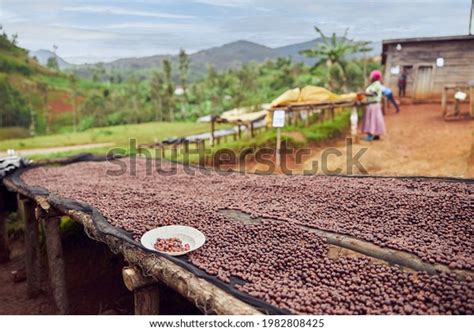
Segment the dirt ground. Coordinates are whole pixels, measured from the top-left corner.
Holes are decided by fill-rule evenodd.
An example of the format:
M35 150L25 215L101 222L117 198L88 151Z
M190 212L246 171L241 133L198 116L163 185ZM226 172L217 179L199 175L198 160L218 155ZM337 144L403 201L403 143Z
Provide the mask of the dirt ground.
M121 269L124 263L120 257L112 254L105 245L90 240L78 229L75 233L63 235L63 246L65 254L67 283L71 304L71 314L129 314L132 310L132 298L130 293L125 287L121 278ZM5 264L0 264L0 315L23 314L55 314L55 306L48 287L47 262L43 246L42 262L42 292L37 298L31 299L27 297L26 281L13 282L12 271L18 271L24 274L24 247L22 238L17 238L11 242L11 261Z
M106 314L120 315L133 314L133 295L125 288L122 278L122 267L126 264L120 255L114 255L106 245L89 239L84 233L82 228L78 225L62 236L63 250L65 254L66 270L66 277L71 314L89 315ZM42 286L43 292L37 298L31 299L27 297L26 281L13 282L12 271L24 271L24 251L23 238L19 237L11 242L11 261L0 265L0 315L34 315L55 314L55 306L48 287L47 262L43 245L42 264ZM176 314L196 315L201 313L196 307L171 289L163 286L160 290L160 309L163 314L171 315Z
M48 295L41 295L33 300L27 297L26 286L26 282L13 283L11 272L23 269L23 245L18 241L14 241L11 246L11 261L5 264L0 264L0 315L25 314L54 314L54 306L52 301Z
M439 104L421 104L417 105L403 105L399 114L395 113L392 107L385 116L387 134L378 141L369 142L359 139L352 147L354 155L362 149L368 148L360 159L362 165L369 174L382 175L410 175L474 177L474 155L473 145L474 121L470 120L454 121L445 121L441 116ZM345 141L341 139L334 145L344 156L329 156L327 163L329 170L342 169L344 174L348 172ZM321 158L324 148L314 148L311 157L304 162L303 166L295 168L300 171L311 169L314 161L321 163ZM352 173L362 173L361 169L353 168Z

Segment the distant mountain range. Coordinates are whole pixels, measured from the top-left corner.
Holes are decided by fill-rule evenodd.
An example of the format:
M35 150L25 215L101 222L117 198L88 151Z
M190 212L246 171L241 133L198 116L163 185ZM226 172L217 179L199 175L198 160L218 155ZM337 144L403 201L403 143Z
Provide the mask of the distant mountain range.
M299 53L300 51L311 48L322 40L320 38L309 41L276 48L272 48L253 42L241 40L189 54L190 62L190 76L195 77L206 72L208 65L212 65L218 70L223 70L240 67L243 63L255 62L260 63L268 60L272 60L282 57L291 57L294 62L303 62L309 65L313 64L315 60L306 58ZM173 66L177 68L178 59L178 55L153 55L153 56L119 59L114 61L102 63L105 69L126 73L136 71L146 74L161 67L162 59L169 59ZM76 71L79 75L87 75L87 73L94 64L89 64L73 65L58 57L58 62L61 69L68 69ZM31 56L35 56L41 64L46 65L48 58L55 55L51 52L46 50L38 50L40 51L30 52ZM371 57L380 55L381 49L381 43L372 43L371 46L374 49L366 54Z
M40 49L41 50L34 51L30 51L29 54L31 57L35 57L40 64L44 66L47 66L47 61L48 63L49 58L55 57L54 53L48 50ZM74 67L74 65L67 62L60 57L58 55L57 58L58 64L60 69L68 69Z

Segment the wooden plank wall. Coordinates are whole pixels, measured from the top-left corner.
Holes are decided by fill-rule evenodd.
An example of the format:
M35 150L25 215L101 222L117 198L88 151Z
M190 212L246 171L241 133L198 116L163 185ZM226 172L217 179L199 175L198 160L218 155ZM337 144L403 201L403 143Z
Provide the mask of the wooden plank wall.
M466 83L474 78L474 38L467 40L435 41L426 41L401 44L402 48L399 52L396 48L397 44L393 44L387 45L387 55L385 69L384 84L388 86L393 90L395 95L398 95L398 89L397 84L399 76L390 74L390 68L399 64L401 70L403 65L412 65L413 69L408 81L406 92L408 97L412 97L416 78L417 67L421 65L433 65L432 84L432 93L427 98L437 100L441 98L443 86L447 84ZM444 58L444 67L436 67L436 59L440 57Z

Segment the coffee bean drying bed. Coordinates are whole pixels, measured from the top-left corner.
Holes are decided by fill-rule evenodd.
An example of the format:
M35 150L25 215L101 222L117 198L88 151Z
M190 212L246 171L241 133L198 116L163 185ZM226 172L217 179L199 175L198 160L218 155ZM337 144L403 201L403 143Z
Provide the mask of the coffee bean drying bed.
M257 175L231 172L223 173L163 162L159 171L150 168L149 160L139 159L134 162L127 158L118 160L125 172L120 175L110 173L120 168L117 163L82 158L61 166L37 166L19 170L2 181L7 188L42 205L43 217L65 214L82 223L90 236L106 243L147 274L175 289L207 313L240 314L268 313L323 314L472 314L474 310L474 287L472 181L442 178L397 178L375 177ZM206 245L182 258L169 257L147 251L138 243L142 234L153 228L173 224L193 226L206 234ZM59 302L62 294L57 292Z

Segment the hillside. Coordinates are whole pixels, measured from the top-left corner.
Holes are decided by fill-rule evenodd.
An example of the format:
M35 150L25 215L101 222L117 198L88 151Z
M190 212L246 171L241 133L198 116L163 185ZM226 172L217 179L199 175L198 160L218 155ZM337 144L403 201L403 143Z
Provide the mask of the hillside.
M33 133L38 134L50 133L60 130L67 123L71 126L74 108L72 95L73 91L70 78L67 74L51 70L40 64L48 54L47 51L39 53L43 58L37 57L37 60L32 57L27 50L16 46L14 39L10 40L4 33L0 38L0 140L17 137L25 137ZM75 82L76 106L81 104L90 91L101 91L101 84L80 80Z
M30 57L33 57L37 59L38 63L42 65L42 66L46 66L49 59L50 58L55 57L54 53L48 50L41 49L36 51L32 51L29 53ZM56 55L57 60L59 67L61 70L66 69L68 69L74 66L74 65L67 62L63 59L60 57Z
M303 62L308 65L314 64L315 60L306 58L299 53L300 51L311 48L317 43L321 41L321 38L309 41L276 48L272 48L249 41L241 40L189 54L190 61L190 78L199 77L206 72L208 65L212 65L218 70L224 70L232 68L237 68L246 63L252 62L261 63L267 60L274 60L281 57L289 57L295 62ZM167 59L171 60L173 67L177 69L178 55L154 55L146 57L124 58L102 64L105 69L112 71L129 72L133 71L138 72L147 78L152 70L160 68L163 59ZM78 74L84 77L90 76L90 72L94 65L88 64L76 66L74 69ZM373 49L367 56L376 56L380 54L380 47L379 43L371 43Z

